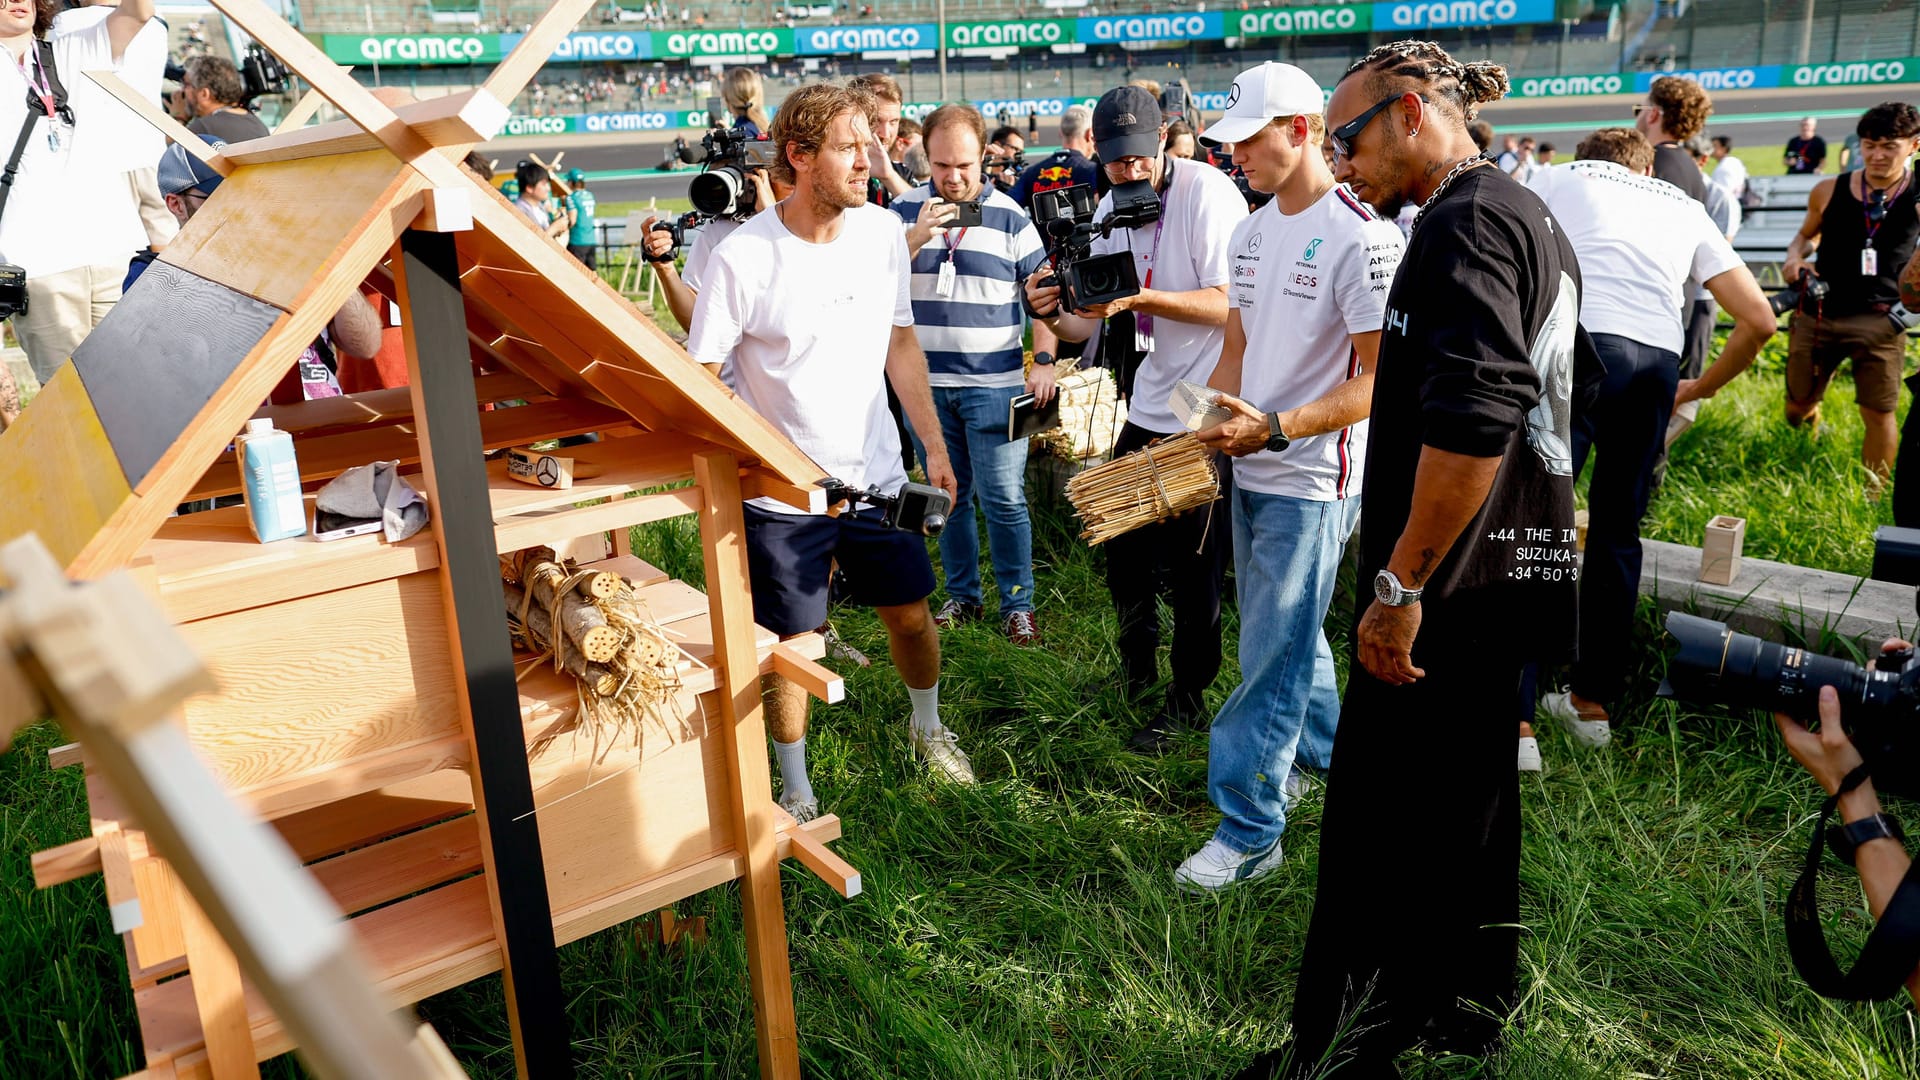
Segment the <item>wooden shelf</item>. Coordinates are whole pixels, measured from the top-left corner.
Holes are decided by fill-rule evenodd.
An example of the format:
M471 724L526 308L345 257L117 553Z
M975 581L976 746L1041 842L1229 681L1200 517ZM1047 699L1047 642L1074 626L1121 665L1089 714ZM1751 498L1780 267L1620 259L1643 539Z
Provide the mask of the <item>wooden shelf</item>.
M290 600L432 569L439 563L431 529L391 545L378 532L324 543L307 536L263 544L252 535L243 505L170 518L141 550L140 557L151 560L158 577L162 607L174 622L185 623L232 611ZM306 496L307 512L310 521L314 496Z
M503 553L563 538L625 528L699 510L699 493L694 487L672 487L691 479L691 457L712 446L675 434L646 434L568 448L555 453L575 459L576 480L568 489L548 489L509 478L504 459L488 465L489 487L498 548Z
M501 969L501 951L494 937L484 875L475 874L354 917L350 921L381 992L395 1005L410 1004ZM556 942L563 945L742 876L739 854L729 851L715 854L683 868L644 879L623 890L554 913ZM146 1052L151 1063L170 1059L177 1077L211 1079L190 974L136 990L134 996ZM256 1058L262 1061L294 1049L294 1043L250 984L246 990L246 1003ZM776 837L776 855L782 859L793 857L795 828L822 844L841 837L841 820L829 814L803 825L795 826L781 818ZM369 850L407 841L418 832Z
M272 419L277 428L299 435L316 435L407 422L413 417L412 393L410 387L399 387L282 405L266 404L254 413L255 418ZM531 380L512 372L476 376L474 382L478 403L488 404L506 400L547 396L546 390Z

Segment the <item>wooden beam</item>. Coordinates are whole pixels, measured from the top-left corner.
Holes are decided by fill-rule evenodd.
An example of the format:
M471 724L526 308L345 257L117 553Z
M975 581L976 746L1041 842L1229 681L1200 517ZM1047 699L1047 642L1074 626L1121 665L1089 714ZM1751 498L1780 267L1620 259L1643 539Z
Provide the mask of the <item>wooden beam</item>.
M53 769L59 769L83 763L83 757L80 745L76 743L68 743L51 749L48 753L48 768Z
M836 673L808 658L789 646L783 644L775 646L771 652L772 667L776 674L802 687L810 694L829 704L835 704L844 699L845 688L843 679Z
M289 132L304 126L318 111L321 105L325 103L325 98L309 87L283 117L274 129L275 133ZM350 74L352 67L342 66L342 72Z
M790 964L775 840L775 807L772 797L747 560L744 515L737 459L729 453L703 453L694 458L695 479L705 504L700 519L707 591L715 645L715 669L720 679L719 716L711 728L719 733L726 786L725 800L742 866L740 892L762 1080L800 1080L800 1072Z
M110 912L111 925L115 933L128 933L141 925L143 919L125 835L118 821L94 819L93 834L98 846L98 855L105 882L105 890Z
M594 6L595 0L559 0L548 9L486 80L480 89L500 102L512 102L546 64L554 51Z
M206 1044L211 1071L222 1080L257 1080L259 1073L238 961L198 905L184 896L180 902L188 968L193 977L194 998Z
M462 188L429 188L423 194L423 208L413 227L430 232L459 232L472 230L473 225L470 190Z
M161 110L112 71L100 70L83 72L105 91L184 149L224 177L231 174L234 166L198 134L193 132L171 116Z
M476 89L403 105L391 110L397 121L423 142L436 148L459 149L463 156L467 147L494 138L505 125L509 108ZM387 142L350 119L292 129L228 145L221 155L235 165L250 165L359 152L388 146Z
M472 774L492 919L503 954L507 1009L520 1077L569 1077L574 1068L541 848L493 536L487 477L483 466L477 407L465 344L466 320L453 234L409 231L401 239L402 257L396 273L429 500L451 635L450 644L460 710L474 752Z
M785 834L791 838L793 855L805 866L824 881L844 898L851 899L859 895L863 889L861 873L809 832L796 828Z

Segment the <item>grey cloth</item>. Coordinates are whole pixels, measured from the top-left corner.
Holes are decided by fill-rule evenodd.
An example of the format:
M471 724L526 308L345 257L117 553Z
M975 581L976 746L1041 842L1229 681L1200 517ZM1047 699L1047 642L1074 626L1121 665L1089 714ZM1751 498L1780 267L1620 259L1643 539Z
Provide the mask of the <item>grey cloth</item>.
M399 461L384 461L351 468L328 483L316 494L317 509L352 518L382 520L384 535L388 542L400 542L419 532L429 519L426 500L399 474Z

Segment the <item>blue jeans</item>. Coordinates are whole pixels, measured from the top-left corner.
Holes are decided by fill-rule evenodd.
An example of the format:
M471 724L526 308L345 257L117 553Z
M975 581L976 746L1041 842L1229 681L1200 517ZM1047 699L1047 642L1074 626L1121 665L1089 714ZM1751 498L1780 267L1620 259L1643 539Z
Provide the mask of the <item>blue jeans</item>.
M1237 486L1232 493L1232 530L1240 620L1239 652L1242 680L1211 725L1208 782L1210 798L1223 815L1214 837L1239 852L1255 852L1269 847L1284 832L1286 801L1283 785L1296 760L1322 769L1329 765L1340 708L1333 657L1323 629L1344 547L1359 519L1360 499L1319 501L1255 492Z
M970 605L983 604L978 531L973 510L976 497L986 517L989 546L1002 618L1016 612L1033 610L1032 542L1028 506L1024 489L1028 440L1007 440L1010 400L1026 392L1022 386L1004 387L933 387L932 395L957 484L957 498L939 542L949 598ZM913 444L923 464L926 459L925 446L916 432Z

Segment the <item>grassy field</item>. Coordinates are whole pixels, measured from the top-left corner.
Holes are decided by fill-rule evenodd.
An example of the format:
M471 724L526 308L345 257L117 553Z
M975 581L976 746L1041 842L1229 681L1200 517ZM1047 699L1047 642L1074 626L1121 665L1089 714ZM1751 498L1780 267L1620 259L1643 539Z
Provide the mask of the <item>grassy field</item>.
M982 778L971 790L939 784L913 765L906 742L907 696L889 668L848 668L848 702L815 712L813 774L826 806L848 822L839 850L865 873L866 894L848 903L793 865L785 886L806 1073L835 1080L1199 1080L1227 1075L1284 1033L1312 887L1321 801L1310 795L1292 823L1285 871L1217 897L1176 894L1169 872L1212 831L1202 735L1189 736L1164 758L1140 758L1124 748L1142 710L1121 697L1100 557L1072 536L1072 521L1044 500L1036 509L1035 557L1045 648L1018 650L979 625L947 635L942 705ZM1502 1060L1411 1060L1416 1078L1893 1078L1920 1075L1920 1041L1904 1005L1838 1006L1801 988L1786 956L1779 920L1818 794L1760 717L1678 708L1650 697L1663 663L1649 611L1639 626L1641 668L1612 749L1580 753L1556 732L1542 732L1547 772L1526 778L1522 998ZM43 751L63 738L40 726L0 763L0 1078L117 1077L141 1065L120 946L109 933L99 877L36 893L27 856L88 831L77 771L48 772ZM754 1075L754 1044L735 889L722 887L682 904L682 916L706 915L714 932L707 946L665 956L618 927L561 951L569 1011L585 1077L726 1079ZM1779 376L1772 360L1722 393L1678 450L1652 531L1685 540L1708 512L1747 512L1751 553L1852 565L1863 558L1859 533L1882 515L1859 500L1846 382L1838 383L1821 439L1777 430ZM475 1077L513 1075L497 977L427 1000L420 1006ZM699 581L700 546L686 519L640 530L639 553L678 576ZM1866 928L1858 890L1836 868L1824 893L1833 937L1851 949ZM868 612L837 613L840 632L871 656L884 657L884 633ZM1512 723L1505 701L1453 722ZM1329 620L1343 664L1350 599ZM1237 677L1231 659L1213 693L1216 706ZM300 1076L290 1058L265 1074Z

